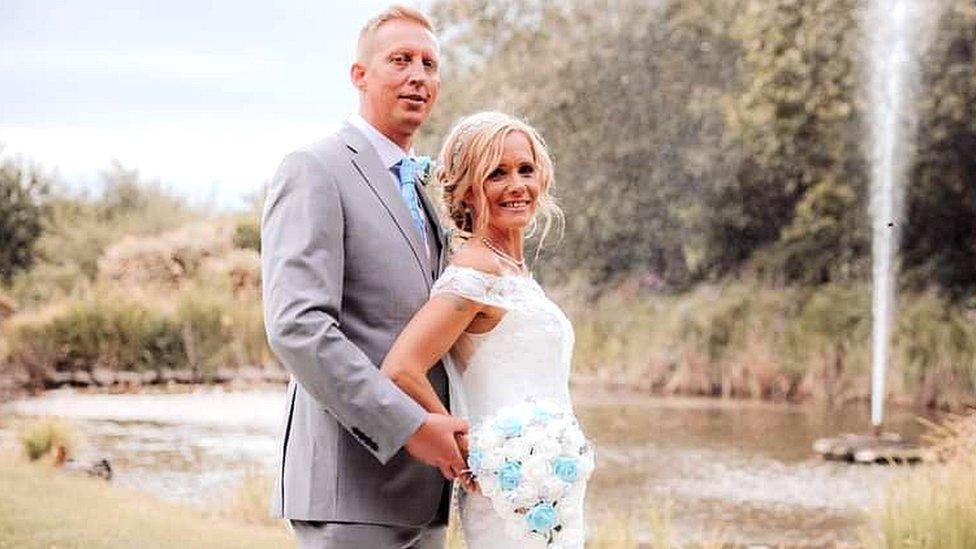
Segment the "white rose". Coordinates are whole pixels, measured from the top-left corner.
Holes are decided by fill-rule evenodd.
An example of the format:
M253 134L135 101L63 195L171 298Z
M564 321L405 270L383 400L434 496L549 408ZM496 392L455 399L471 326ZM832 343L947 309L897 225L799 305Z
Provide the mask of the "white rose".
M542 455L535 453L524 461L522 467L523 477L528 483L538 484L544 479L550 476L548 460Z
M484 452L482 459L482 469L490 471L496 471L504 465L505 455L496 449Z
M547 439L536 445L536 450L538 454L548 459L552 459L563 453L563 449L557 440L551 439Z
M509 439L504 446L503 451L504 456L510 460L517 461L523 461L529 454L530 446L523 437L519 437L517 438Z
M528 533L527 528L522 520L518 519L504 521L505 525L504 527L507 534L513 538L524 538Z
M549 475L545 478L542 485L542 491L545 495L545 498L551 500L558 500L563 498L568 486L567 484L554 476Z

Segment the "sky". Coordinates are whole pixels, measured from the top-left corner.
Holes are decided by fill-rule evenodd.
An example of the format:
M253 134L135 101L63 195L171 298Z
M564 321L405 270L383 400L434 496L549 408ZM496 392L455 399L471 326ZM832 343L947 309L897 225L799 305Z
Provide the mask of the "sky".
M325 136L356 109L357 99L348 77L358 31L365 20L389 4L390 0L279 0L275 2L174 0L0 0L0 144L4 156L19 156L55 173L71 187L99 190L101 174L115 161L197 202L211 201L224 208L243 207L245 197L271 178L281 158L289 151Z

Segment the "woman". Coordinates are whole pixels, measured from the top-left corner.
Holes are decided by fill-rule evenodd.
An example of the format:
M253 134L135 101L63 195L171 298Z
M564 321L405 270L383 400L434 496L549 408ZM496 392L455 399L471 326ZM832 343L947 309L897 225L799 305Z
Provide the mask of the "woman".
M544 219L543 240L553 220L561 215L549 193L553 180L552 162L538 132L522 122L502 113L484 112L462 119L451 131L441 151L437 171L447 212L459 232L470 236L432 288L431 297L400 334L383 363L382 371L430 412L448 413L427 379L427 370L450 351L460 377L461 390L472 426L506 406L530 399L546 399L570 410L568 384L574 332L567 318L531 277L524 260L524 238L539 216ZM463 477L467 492L460 496L461 520L469 549L525 547L529 541L510 537L488 499L478 493L476 483ZM568 526L582 531L581 514Z

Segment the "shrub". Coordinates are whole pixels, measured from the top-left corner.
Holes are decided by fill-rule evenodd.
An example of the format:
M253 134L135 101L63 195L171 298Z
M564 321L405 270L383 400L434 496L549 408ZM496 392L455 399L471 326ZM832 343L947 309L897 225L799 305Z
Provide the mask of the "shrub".
M259 252L261 249L261 243L260 226L259 222L253 219L248 219L239 222L235 228L233 239L233 243L236 248L253 250Z
M36 374L45 369L64 370L90 369L97 366L117 370L139 371L164 367L175 368L186 366L186 358L180 326L174 322L159 308L141 301L106 295L101 297L71 300L46 312L12 320L7 332L10 342L10 354L14 362L31 362Z
M77 438L74 428L70 425L56 418L44 418L27 426L21 434L20 439L25 452L29 460L35 461L41 458L58 446L64 446L70 456L73 452L77 442Z

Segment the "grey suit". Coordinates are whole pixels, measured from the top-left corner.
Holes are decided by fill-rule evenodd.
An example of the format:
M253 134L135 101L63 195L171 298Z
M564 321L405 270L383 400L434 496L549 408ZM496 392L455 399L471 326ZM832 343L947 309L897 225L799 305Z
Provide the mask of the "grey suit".
M419 527L446 523L450 486L436 469L413 459L401 447L427 416L423 409L377 370L399 332L428 298L429 290L445 260L443 234L426 196L420 192L427 215L429 249L425 249L406 205L372 146L360 131L347 124L337 134L287 155L277 171L266 199L262 227L262 261L265 322L271 348L291 374L283 434L280 472L273 499L273 515L295 520ZM439 396L447 403L447 379L440 363L428 375Z

